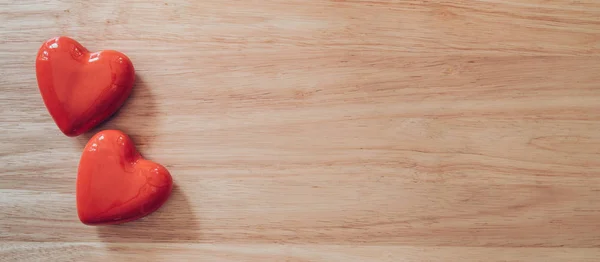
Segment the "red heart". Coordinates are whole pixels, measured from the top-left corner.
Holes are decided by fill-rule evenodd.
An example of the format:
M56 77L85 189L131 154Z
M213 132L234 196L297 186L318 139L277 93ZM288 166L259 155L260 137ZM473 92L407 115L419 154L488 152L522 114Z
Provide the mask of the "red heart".
M56 37L45 42L39 50L36 61L36 73L39 89L47 109L61 131L68 136L76 136L87 131L107 118L118 110L130 94L135 78L134 68L129 58L123 54L113 50L109 50L91 53L79 43L69 37Z
M78 216L83 223L89 225L116 224L131 221L147 215L158 209L168 198L172 189L172 178L168 171L159 164L143 159L128 136L120 131L114 130L106 130L98 133L90 139L83 152L79 165L76 188Z

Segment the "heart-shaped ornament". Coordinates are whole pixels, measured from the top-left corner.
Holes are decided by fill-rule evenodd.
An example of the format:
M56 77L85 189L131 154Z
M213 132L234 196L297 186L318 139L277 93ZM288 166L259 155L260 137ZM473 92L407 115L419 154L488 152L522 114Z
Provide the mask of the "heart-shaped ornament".
M45 42L38 51L36 62L36 73L39 89L45 104L50 114L61 131L68 136L76 136L89 130L109 117L119 109L130 94L135 80L135 73L133 65L129 58L120 52L109 50L92 53L76 41L67 37L56 37Z
M76 192L78 216L82 223L89 225L118 224L138 219L156 211L168 198L172 189L172 179L170 173L161 165L142 158L129 137L121 131L113 130L105 130L94 135L87 144L81 157L78 170Z

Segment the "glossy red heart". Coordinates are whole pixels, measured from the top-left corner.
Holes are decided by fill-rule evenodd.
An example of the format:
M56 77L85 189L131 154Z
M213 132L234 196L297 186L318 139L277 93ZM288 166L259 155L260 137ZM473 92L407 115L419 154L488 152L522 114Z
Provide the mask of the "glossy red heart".
M118 110L130 94L135 78L135 73L133 65L129 58L120 52L109 50L92 53L76 41L67 37L56 37L45 42L38 51L36 62L36 73L39 89L45 104L50 114L61 131L68 136L76 136L89 130L106 119Z
M89 140L82 154L78 169L76 193L78 216L83 223L90 225L115 224L131 221L145 216L157 210L168 198L172 189L172 179L170 173L161 165L142 158L129 137L121 131L113 130L106 130L98 133Z

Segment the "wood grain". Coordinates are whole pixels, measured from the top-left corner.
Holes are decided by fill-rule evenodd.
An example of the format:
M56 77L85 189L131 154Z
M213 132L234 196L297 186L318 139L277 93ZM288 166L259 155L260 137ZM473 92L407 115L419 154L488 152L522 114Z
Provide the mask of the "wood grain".
M337 0L191 1L123 1L117 2L8 0L0 3L0 165L0 261L149 261L572 261L596 261L600 254L600 132L600 2L592 0L426 1ZM115 117L88 134L72 139L61 134L47 113L37 89L33 57L43 41L58 34L72 36L91 50L116 49L129 55L137 70L137 83L130 99ZM159 211L141 220L120 226L88 227L78 221L75 208L75 183L78 160L84 144L98 129L120 129L131 135L143 155L168 167L177 183L171 198Z

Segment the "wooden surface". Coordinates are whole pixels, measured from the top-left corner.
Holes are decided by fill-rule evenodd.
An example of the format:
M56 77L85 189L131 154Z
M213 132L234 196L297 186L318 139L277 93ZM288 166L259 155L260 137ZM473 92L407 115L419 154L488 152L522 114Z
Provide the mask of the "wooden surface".
M223 261L599 261L600 248L600 0L509 0L381 1L377 0L151 1L75 1L3 0L0 7L0 261ZM168 167L177 183L172 196L160 210L142 220L120 226L88 227L78 222L75 206L75 179L80 152L93 131L75 139L62 136L43 105L35 80L34 57L42 41L57 35L70 35L91 50L116 49L129 55L137 69L137 84L130 99L115 117L97 129L120 129L131 135L143 155Z

